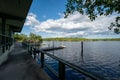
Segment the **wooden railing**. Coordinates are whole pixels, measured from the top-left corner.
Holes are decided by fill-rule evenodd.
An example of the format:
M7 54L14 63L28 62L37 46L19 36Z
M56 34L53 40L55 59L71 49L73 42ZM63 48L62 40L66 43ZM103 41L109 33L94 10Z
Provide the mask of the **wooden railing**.
M10 49L10 47L13 43L13 38L10 37L5 35L0 34L0 49L2 52L3 54L6 50Z
M48 53L50 52L45 52L45 51L34 48L31 46L28 45L30 44L23 43L24 46L28 47L28 51L31 52L29 53L34 55L34 59L36 59L36 55L40 53L42 55L40 57L41 61L40 59L41 67L42 68L47 67L53 74L59 78L59 80L65 80L65 73L66 71L65 70L67 65L69 68L73 68L72 69L77 71L77 72L81 73L87 77L89 77L89 79L94 80L107 80L104 78L99 76L88 71L73 64L69 62L57 57L52 54ZM57 72L51 67L45 63L45 55L46 55L58 61L58 72Z

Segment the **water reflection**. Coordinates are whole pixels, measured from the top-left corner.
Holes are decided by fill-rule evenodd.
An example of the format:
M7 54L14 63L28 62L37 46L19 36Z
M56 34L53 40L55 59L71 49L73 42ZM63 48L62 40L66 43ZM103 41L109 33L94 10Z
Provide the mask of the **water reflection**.
M115 42L109 41L97 41L95 42L82 42L84 43L80 42L63 42L62 41L63 45L68 46L65 49L61 50L54 51L54 55L59 57L65 60L75 64L86 69L87 70L95 73L96 74L100 75L109 79L110 80L120 80L120 61L119 63L120 57L119 51L120 47L120 42L118 41L113 41ZM54 44L55 46L59 46L61 42L55 42ZM50 45L52 45L51 43Z

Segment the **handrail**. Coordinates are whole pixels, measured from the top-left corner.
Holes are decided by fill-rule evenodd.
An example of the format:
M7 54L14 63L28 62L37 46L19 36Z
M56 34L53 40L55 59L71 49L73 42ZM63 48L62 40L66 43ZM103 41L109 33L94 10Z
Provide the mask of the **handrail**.
M59 77L58 72L57 72L52 68L48 65L44 63L44 64L55 76Z
M2 51L3 54L6 50L9 50L11 45L12 45L13 38L12 37L1 34L0 35L1 40L0 44L0 48Z
M61 62L66 65L70 67L71 68L72 68L81 73L87 76L88 77L92 78L90 79L99 80L105 80L105 79L101 77L89 72L86 70L75 65L69 62L55 56L49 53L44 51L39 51L44 54L45 54L54 59Z
M105 78L101 77L86 70L80 67L73 64L58 57L54 56L55 55L48 53L50 52L46 52L42 50L39 50L35 48L31 47L30 52L31 53L35 56L33 57L36 58L36 53L41 53L41 66L43 69L44 65L49 69L52 70L51 67L44 63L44 54L45 54L50 57L58 61L59 63L59 69L58 73L54 71L52 71L55 75L59 77L60 80L65 80L65 66L68 66L73 69L81 73L87 77L88 77L94 80L107 80ZM26 45L29 47L27 43Z
M0 34L0 36L7 37L8 38L12 38L9 36L5 36L7 35Z

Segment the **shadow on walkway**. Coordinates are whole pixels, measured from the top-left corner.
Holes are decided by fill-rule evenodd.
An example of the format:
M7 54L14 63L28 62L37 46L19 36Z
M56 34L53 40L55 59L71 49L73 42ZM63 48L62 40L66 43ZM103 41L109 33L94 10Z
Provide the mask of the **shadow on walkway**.
M27 51L27 50L22 47L21 43L15 43L14 49L9 53L8 59L4 64L0 66L0 80L50 80L50 77L45 73L43 69L40 68L38 64L36 64L35 60L31 57Z

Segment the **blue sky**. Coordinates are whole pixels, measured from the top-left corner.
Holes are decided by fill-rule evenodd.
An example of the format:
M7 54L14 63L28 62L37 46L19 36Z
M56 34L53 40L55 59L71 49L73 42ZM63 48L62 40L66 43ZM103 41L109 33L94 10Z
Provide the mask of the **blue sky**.
M79 37L96 38L116 37L120 37L120 34L116 34L112 31L108 30L108 27L112 21L113 22L115 19L116 14L109 16L101 16L99 17L94 21L92 23L86 15L82 15L77 12L69 16L67 17L69 18L64 19L64 15L63 12L65 11L65 7L66 3L67 0L33 0L33 2L31 6L30 10L26 19L26 21L22 30L22 34L23 33L28 35L30 32L41 35L43 38L50 37Z

